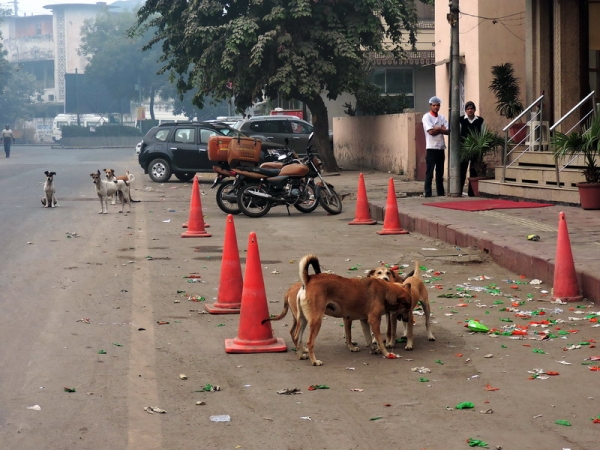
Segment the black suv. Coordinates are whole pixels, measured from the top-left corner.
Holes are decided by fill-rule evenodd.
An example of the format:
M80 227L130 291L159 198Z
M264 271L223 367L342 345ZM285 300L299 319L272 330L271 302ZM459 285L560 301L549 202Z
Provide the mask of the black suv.
M235 136L244 134L224 124L217 122L212 123L200 122L174 122L160 125L152 128L147 132L142 141L138 161L144 172L155 182L167 182L173 173L180 181L190 181L194 176L196 172L213 172L212 168L216 163L208 159L208 141L210 136L221 135ZM263 143L263 150L279 149L283 146L273 143Z
M313 131L313 126L309 123L295 116L285 115L272 115L268 116L256 116L238 121L233 127L248 136L257 138L264 142L284 144L287 138L290 148L299 154L305 154L308 141L310 135ZM332 133L330 133L330 143L332 146L333 138Z

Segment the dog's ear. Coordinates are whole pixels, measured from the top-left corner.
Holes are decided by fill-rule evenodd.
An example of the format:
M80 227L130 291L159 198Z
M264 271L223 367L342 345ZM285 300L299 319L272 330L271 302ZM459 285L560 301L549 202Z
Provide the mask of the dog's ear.
M49 176L55 176L56 174L56 172L50 172Z
M412 286L411 287L411 283L404 283L403 286L410 291Z
M47 171L44 172L46 176L49 176L49 172Z
M101 174L101 173L99 169L98 168L97 175L100 176Z
M375 271L375 269L372 269L367 273L367 277L372 277L374 275Z

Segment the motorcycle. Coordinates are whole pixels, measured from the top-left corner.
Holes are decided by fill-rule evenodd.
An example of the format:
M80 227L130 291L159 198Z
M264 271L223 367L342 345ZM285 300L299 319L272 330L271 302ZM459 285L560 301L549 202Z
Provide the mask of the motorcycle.
M281 169L267 169L261 168L251 171L234 170L238 176L242 175L246 179L241 181L237 191L237 205L246 216L253 217L261 217L267 214L273 206L286 205L289 215L289 206L293 205L298 210L305 213L312 212L321 204L324 209L331 214L339 214L342 210L342 201L332 185L324 181L319 170L323 164L313 152L311 143L312 133L308 141L307 156L302 161L296 160L284 165Z
M211 189L219 186L216 193L216 202L220 209L227 214L238 215L241 211L237 204L237 189L241 180L236 180L236 173L231 169L226 161L220 161L217 165L213 166L213 170L217 175L212 184ZM268 168L282 168L288 159L280 160L280 153L271 149L264 156L264 163L261 164L261 167Z

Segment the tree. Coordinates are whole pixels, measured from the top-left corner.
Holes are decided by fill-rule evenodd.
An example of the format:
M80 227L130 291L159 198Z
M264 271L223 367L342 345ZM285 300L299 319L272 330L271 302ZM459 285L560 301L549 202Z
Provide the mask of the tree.
M161 66L158 61L161 55L159 47L147 52L142 51L143 43L147 42L150 37L152 30L148 29L145 35L129 35L128 31L136 22L135 16L133 12L110 13L107 8L93 19L86 20L82 28L82 44L78 52L86 57L88 64L85 70L87 75L92 79L108 88L114 95L116 99L137 99L140 94L136 87L139 81L142 91L142 95L150 98L150 115L154 120L154 99L169 83L167 74L157 74Z
M373 115L398 114L403 112L408 106L408 100L404 94L392 95L386 95L382 94L382 90L378 86L367 81L363 87L357 90L355 94L356 98L356 108L353 107L351 103L344 103L344 112L348 115L353 116L358 115L362 115L366 116Z
M235 0L147 0L138 12L137 32L154 27L156 32L145 48L149 49L159 45L163 52L163 71L173 71L177 76L177 86L180 92L196 89L193 102L199 106L210 92L216 99L228 99L233 88L237 110L242 111L266 97L275 98L278 94L287 99L296 99L305 103L312 113L316 140L327 171L338 170L337 163L329 146L327 109L321 93L325 92L329 99L335 99L344 92L354 93L362 84L364 77L361 69L368 57L368 52L392 51L397 58L402 51L400 45L404 40L414 47L417 16L413 0Z
M13 123L18 119L22 119L29 120L33 117L32 112L36 97L39 93L35 87L37 83L35 76L27 72L17 65L13 65L10 69L10 73L7 81L0 94L0 123Z

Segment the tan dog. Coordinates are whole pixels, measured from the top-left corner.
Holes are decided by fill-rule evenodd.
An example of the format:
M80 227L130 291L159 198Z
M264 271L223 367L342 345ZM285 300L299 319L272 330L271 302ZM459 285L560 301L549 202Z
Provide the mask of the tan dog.
M132 199L130 193L131 189L131 185L135 179L134 175L127 171L126 170L126 175L120 176L115 176L115 169L103 169L104 173L105 173L106 181L112 182L116 180L119 180L127 182L129 188L125 194L126 196L125 200L129 203L137 201ZM115 195L111 195L111 205L116 205L116 199Z
M429 341L436 341L431 331L431 311L428 296L428 292L425 285L420 277L420 271L419 262L415 260L415 267L413 275L406 278L402 285L410 289L412 302L409 304L402 304L396 313L391 315L396 315L398 321L402 321L404 325L404 332L403 336L407 339L405 350L413 350L413 312L418 303L421 303L424 312L426 324L426 329ZM395 329L394 327L392 338L391 342L395 344Z
M307 255L300 260L299 269L301 286L297 296L298 322L295 335L293 339L300 359L306 359L307 355L303 352L302 339L307 323L310 327L309 337L307 341L308 356L315 367L324 364L316 359L314 351L315 341L321 326L324 314L334 317L343 317L348 347L352 350L353 346L350 337L350 324L352 320L360 320L367 346L375 350L372 346L370 336L371 329L377 342L377 347L387 358L390 354L384 347L380 332L380 326L381 316L388 310L395 310L402 304L411 304L410 291L410 283L405 284L391 283L372 277L357 279L349 279L337 275L320 273L313 275L308 274L309 265L318 264L318 258L314 255Z

